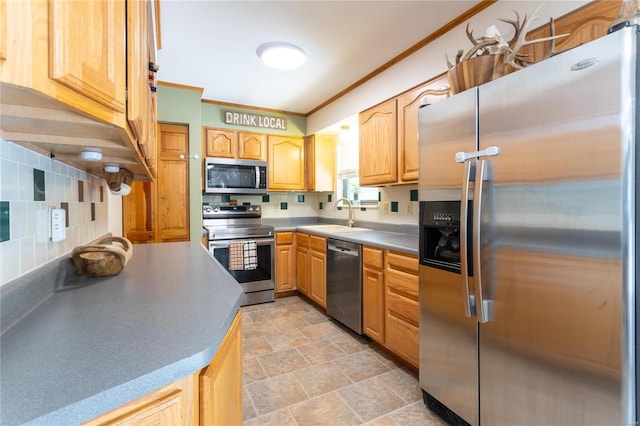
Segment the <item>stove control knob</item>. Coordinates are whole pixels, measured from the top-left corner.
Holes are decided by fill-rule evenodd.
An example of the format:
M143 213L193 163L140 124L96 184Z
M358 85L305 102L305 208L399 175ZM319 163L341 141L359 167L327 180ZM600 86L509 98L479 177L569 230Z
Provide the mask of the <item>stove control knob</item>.
M256 212L259 212L260 210L260 206L255 206L255 208L254 208Z
M218 207L216 207L212 210L215 212L219 212L220 210L220 208Z
M205 213L208 213L212 211L211 207L207 206L206 205L203 209Z

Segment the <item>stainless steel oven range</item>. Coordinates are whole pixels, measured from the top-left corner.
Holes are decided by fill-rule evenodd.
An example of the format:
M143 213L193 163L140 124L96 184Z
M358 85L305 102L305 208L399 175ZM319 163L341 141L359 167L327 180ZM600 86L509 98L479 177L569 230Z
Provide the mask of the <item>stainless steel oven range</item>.
M275 257L274 236L274 227L262 225L260 206L233 206L223 205L219 206L203 205L203 226L208 236L208 248L211 253L244 288L244 296L240 305L244 306L274 301L274 261ZM230 252L237 249L238 245L233 242L255 242L255 252L250 253L257 262L253 261L251 266L243 268L237 266L232 259L233 265L230 269Z

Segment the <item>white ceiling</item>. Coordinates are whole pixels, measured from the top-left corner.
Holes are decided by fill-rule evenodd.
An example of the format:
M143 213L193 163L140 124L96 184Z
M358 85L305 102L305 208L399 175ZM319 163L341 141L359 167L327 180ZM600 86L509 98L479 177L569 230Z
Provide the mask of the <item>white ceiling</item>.
M332 1L328 0L268 1L218 1L160 0L162 47L157 54L157 62L160 66L158 80L204 88L203 99L260 107L298 113L307 113L416 44L436 30L476 4L480 0L418 1ZM307 52L307 61L300 69L286 71L270 69L263 64L256 55L257 46L270 41L284 41L298 45Z

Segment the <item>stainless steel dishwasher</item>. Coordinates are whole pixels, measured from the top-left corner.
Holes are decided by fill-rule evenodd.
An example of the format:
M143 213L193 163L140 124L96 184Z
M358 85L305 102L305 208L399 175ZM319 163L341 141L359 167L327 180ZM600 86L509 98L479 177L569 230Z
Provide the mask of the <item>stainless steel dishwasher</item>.
M326 304L327 314L339 321L357 333L362 335L362 285L361 276L362 264L361 257L362 245L332 238L327 238L327 262L326 266L327 288Z

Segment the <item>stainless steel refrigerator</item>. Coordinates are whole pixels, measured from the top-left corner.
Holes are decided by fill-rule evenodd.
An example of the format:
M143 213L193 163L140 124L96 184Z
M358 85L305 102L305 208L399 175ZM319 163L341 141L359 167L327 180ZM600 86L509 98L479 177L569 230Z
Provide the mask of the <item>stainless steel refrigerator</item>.
M420 208L420 382L425 402L452 424L499 425L637 425L637 294L638 206L640 153L638 149L638 27L629 27L491 82L422 108L419 113L420 161L419 186Z

